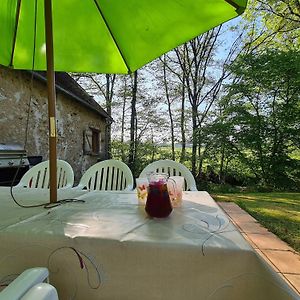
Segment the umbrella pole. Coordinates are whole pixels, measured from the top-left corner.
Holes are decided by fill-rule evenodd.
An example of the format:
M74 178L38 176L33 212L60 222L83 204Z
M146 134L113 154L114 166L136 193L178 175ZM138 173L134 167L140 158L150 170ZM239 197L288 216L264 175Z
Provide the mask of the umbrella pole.
M57 142L56 119L56 104L55 81L54 65L53 50L53 39L52 16L52 0L44 0L45 16L45 24L46 46L47 73L48 106L49 128L49 156L50 178L50 203L57 202L57 157L56 148Z

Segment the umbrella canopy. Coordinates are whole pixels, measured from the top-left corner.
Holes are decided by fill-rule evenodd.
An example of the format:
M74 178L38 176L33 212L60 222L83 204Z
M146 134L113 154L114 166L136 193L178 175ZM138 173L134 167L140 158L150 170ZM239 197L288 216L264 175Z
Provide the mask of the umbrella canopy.
M137 0L52 0L53 22L54 67L55 71L113 73L127 73L132 72L171 49L242 13L246 6L247 0ZM32 69L34 57L34 70L46 70L46 59L44 9L44 0L0 0L0 64L19 69Z
M55 88L54 71L113 73L125 74L132 72L166 52L224 22L237 16L243 12L246 6L247 0L0 0L0 64L17 69L42 70L47 70L49 131L50 188L50 202L55 202L57 198L56 157L56 137Z

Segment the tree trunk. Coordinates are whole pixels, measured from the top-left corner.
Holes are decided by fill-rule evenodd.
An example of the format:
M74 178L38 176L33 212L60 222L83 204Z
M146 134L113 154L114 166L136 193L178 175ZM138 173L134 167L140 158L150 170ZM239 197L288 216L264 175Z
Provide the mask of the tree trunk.
M156 149L154 142L154 135L152 127L151 130L151 138L152 146L151 157L151 161L152 163L155 159Z
M134 73L132 93L131 108L131 120L130 125L131 123L130 130L130 145L129 150L128 165L132 172L134 172L135 168L136 148L136 143L135 139L136 131L136 125L137 121L136 110L137 89L137 81L138 75L136 70Z
M195 178L196 176L196 162L197 148L198 143L197 124L197 115L198 113L197 108L198 107L194 106L192 108L192 173Z
M182 145L180 158L180 162L183 163L185 161L186 157L186 145L185 126L185 76L183 73L183 81L182 90L181 109L180 125L181 131L181 137Z
M125 124L125 117L126 103L127 85L127 79L128 78L124 77L124 87L123 100L122 109L121 126L121 143L122 147L121 152L122 161L125 161L126 158L124 146L124 142Z
M115 73L114 75L106 74L106 90L105 94L106 104L106 110L110 117L112 114L112 100L114 92L114 85L116 77ZM108 123L107 126L107 139L106 137L107 145L107 158L109 159L112 157L111 152L111 123Z
M201 140L200 131L201 130L197 130L198 136L198 149L197 147L198 154L198 166L196 167L197 173L196 178L200 179L201 174L202 170L202 166L205 152L205 149L202 151L201 143L199 141Z
M225 183L224 170L225 153L225 143L223 140L222 144L221 157L220 166L219 175L219 179L220 183L224 184Z
M164 54L163 67L163 79L165 91L166 98L167 100L169 117L170 121L171 140L172 158L172 160L176 161L175 160L175 156L174 133L174 124L171 107L172 102L170 98L168 85L166 75L166 57Z

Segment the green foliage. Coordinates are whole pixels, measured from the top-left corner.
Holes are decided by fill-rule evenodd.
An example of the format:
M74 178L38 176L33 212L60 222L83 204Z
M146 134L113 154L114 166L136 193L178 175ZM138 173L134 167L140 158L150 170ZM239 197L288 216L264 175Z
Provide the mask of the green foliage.
M139 143L137 148L136 157L135 157L133 166L131 168L134 177L138 177L140 172L142 171L145 166L151 162L151 156L153 152L156 152L155 146L151 143ZM129 143L123 143L119 141L115 140L113 141L112 142L112 155L113 159L117 159L121 160L127 164L128 164L129 148Z
M134 176L134 177L138 177L141 172L147 165L156 160L165 159L172 159L171 147L160 147L150 142L141 143L141 142L137 144L136 155L134 162L134 166L131 170ZM112 155L113 159L118 159L128 163L129 143L121 143L120 141L114 140L112 143ZM183 164L188 168L191 168L191 164L190 159L191 155L191 151L187 151L186 160ZM180 153L181 149L175 149L175 157L178 162L180 158Z
M239 157L263 183L275 187L284 187L288 188L299 187L299 173L294 171L299 169L299 161L291 157L292 149L299 148L300 134L299 128L300 120L300 100L299 96L300 82L300 51L292 51L287 52L268 50L260 54L252 54L241 56L230 68L238 80L228 86L228 93L222 103L225 108L224 113L226 117L227 126L231 127L230 145L238 153Z
M210 193L216 194L223 193L240 193L242 188L238 186L233 186L229 184L219 184L209 183L203 184L205 183L200 183L200 190L205 190L209 192Z
M248 32L248 36L247 43L250 43L251 48L265 49L270 48L286 50L293 49L299 49L300 41L300 2L297 0L248 0L248 8L245 12L244 17L249 23L246 24Z

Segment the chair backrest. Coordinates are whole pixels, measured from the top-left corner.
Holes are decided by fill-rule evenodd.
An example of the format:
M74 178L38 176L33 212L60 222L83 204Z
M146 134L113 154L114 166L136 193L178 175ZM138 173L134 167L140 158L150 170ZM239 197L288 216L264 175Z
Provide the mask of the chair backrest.
M131 171L127 165L121 161L111 159L96 163L87 170L82 177L77 188L91 190L103 190L107 191L120 190L133 190L133 176Z
M166 173L170 175L171 176L183 176L185 180L185 185L184 190L197 191L196 183L194 178L192 174L187 167L186 168L183 164L170 160L158 160L146 166L140 174L139 177L146 177L148 173L154 172L161 173Z
M16 187L32 188L36 188L49 189L49 176L50 172L49 167L49 161L44 161L34 166L27 171L21 179ZM69 188L73 186L74 180L74 173L72 168L68 162L61 160L57 160L57 189L65 188Z

